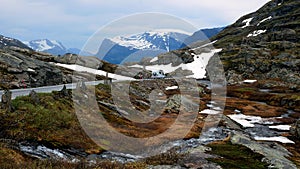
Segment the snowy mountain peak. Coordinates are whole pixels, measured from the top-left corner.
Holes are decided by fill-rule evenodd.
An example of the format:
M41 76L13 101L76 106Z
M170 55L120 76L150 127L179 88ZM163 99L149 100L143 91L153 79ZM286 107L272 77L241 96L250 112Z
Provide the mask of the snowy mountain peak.
M42 52L47 52L49 50L54 50L59 51L66 50L66 49L62 44L61 42L54 40L42 39L38 39L40 40L33 40L28 42L28 41L26 42L22 42L34 50Z
M178 30L166 30L162 29L160 30L155 30L137 34L124 36L119 36L112 38L108 39L111 41L121 46L123 46L131 49L146 50L164 50L169 51L172 45L175 44L181 43L182 44L187 37L188 37L190 33Z
M26 41L22 42L32 49L36 51L49 53L55 55L63 55L67 53L80 54L86 56L91 56L92 54L88 52L82 51L80 49L74 48L66 48L60 41L54 40L43 39L39 39L39 40Z

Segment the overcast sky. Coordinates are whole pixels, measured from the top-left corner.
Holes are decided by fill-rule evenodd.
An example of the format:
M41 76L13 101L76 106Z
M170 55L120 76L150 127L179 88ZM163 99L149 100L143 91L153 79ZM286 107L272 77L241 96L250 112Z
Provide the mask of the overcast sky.
M98 30L104 26L120 18L137 13L154 12L169 14L183 19L189 22L199 29L204 28L224 26L228 25L234 22L243 15L253 12L270 0L178 0L62 0L58 1L50 0L0 0L1 4L0 17L0 34L22 40L26 40L42 39L46 38L61 41L67 47L76 47L81 49L88 39Z

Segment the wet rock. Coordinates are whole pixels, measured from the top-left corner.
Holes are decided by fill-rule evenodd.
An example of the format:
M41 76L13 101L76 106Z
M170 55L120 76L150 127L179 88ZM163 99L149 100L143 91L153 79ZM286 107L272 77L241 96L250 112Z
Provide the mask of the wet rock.
M60 92L61 95L65 97L69 97L70 95L69 91L67 89L65 84Z
M295 123L291 126L290 131L291 134L299 139L300 139L300 119L295 122L297 123Z
M29 93L29 97L30 97L32 102L35 104L39 104L40 102L40 98L39 98L37 93L33 90Z

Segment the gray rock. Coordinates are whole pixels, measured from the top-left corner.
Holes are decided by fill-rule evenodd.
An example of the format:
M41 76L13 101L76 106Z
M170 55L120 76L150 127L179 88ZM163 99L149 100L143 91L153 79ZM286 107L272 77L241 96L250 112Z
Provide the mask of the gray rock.
M297 120L296 123L295 123L291 126L290 131L291 134L299 139L300 139L300 120Z
M30 99L31 97L31 102L32 100L34 104L39 104L40 102L40 100L37 94L34 90L32 90L29 95Z
M12 92L8 90L5 90L3 96L2 94L1 103L1 108L6 110L8 111L12 111L12 106L11 102L12 98Z
M61 70L56 67L56 66L40 60L38 60L31 56L33 52L25 49L13 48L4 49L0 50L0 67L5 68L9 75L10 76L4 76L2 71L0 71L0 80L9 82L8 88L12 88L14 84L18 84L21 80L27 83L27 87L37 87L42 86L62 84L63 82L63 74ZM39 55L36 52L35 55ZM15 87L21 87L20 85Z
M232 133L231 142L234 144L239 144L247 147L253 151L258 153L264 156L264 161L270 164L269 168L295 169L297 169L296 165L287 158L290 157L291 153L283 147L280 145L276 143L262 143L251 140L248 136L240 132L236 131Z

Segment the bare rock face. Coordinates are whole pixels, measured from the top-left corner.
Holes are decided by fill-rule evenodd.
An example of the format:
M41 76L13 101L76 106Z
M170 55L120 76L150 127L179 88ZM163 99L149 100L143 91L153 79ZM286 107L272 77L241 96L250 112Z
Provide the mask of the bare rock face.
M37 54L41 58L47 57L46 55L42 56L42 54L26 49L19 48L15 47L10 47L12 48L0 49L0 89L11 88L23 88L44 86L61 84L66 82L63 81L63 74L61 70L54 65L50 63L40 60L36 59Z
M8 111L12 111L12 106L11 102L12 98L12 92L8 90L5 90L3 95L2 96L1 104L1 108Z

